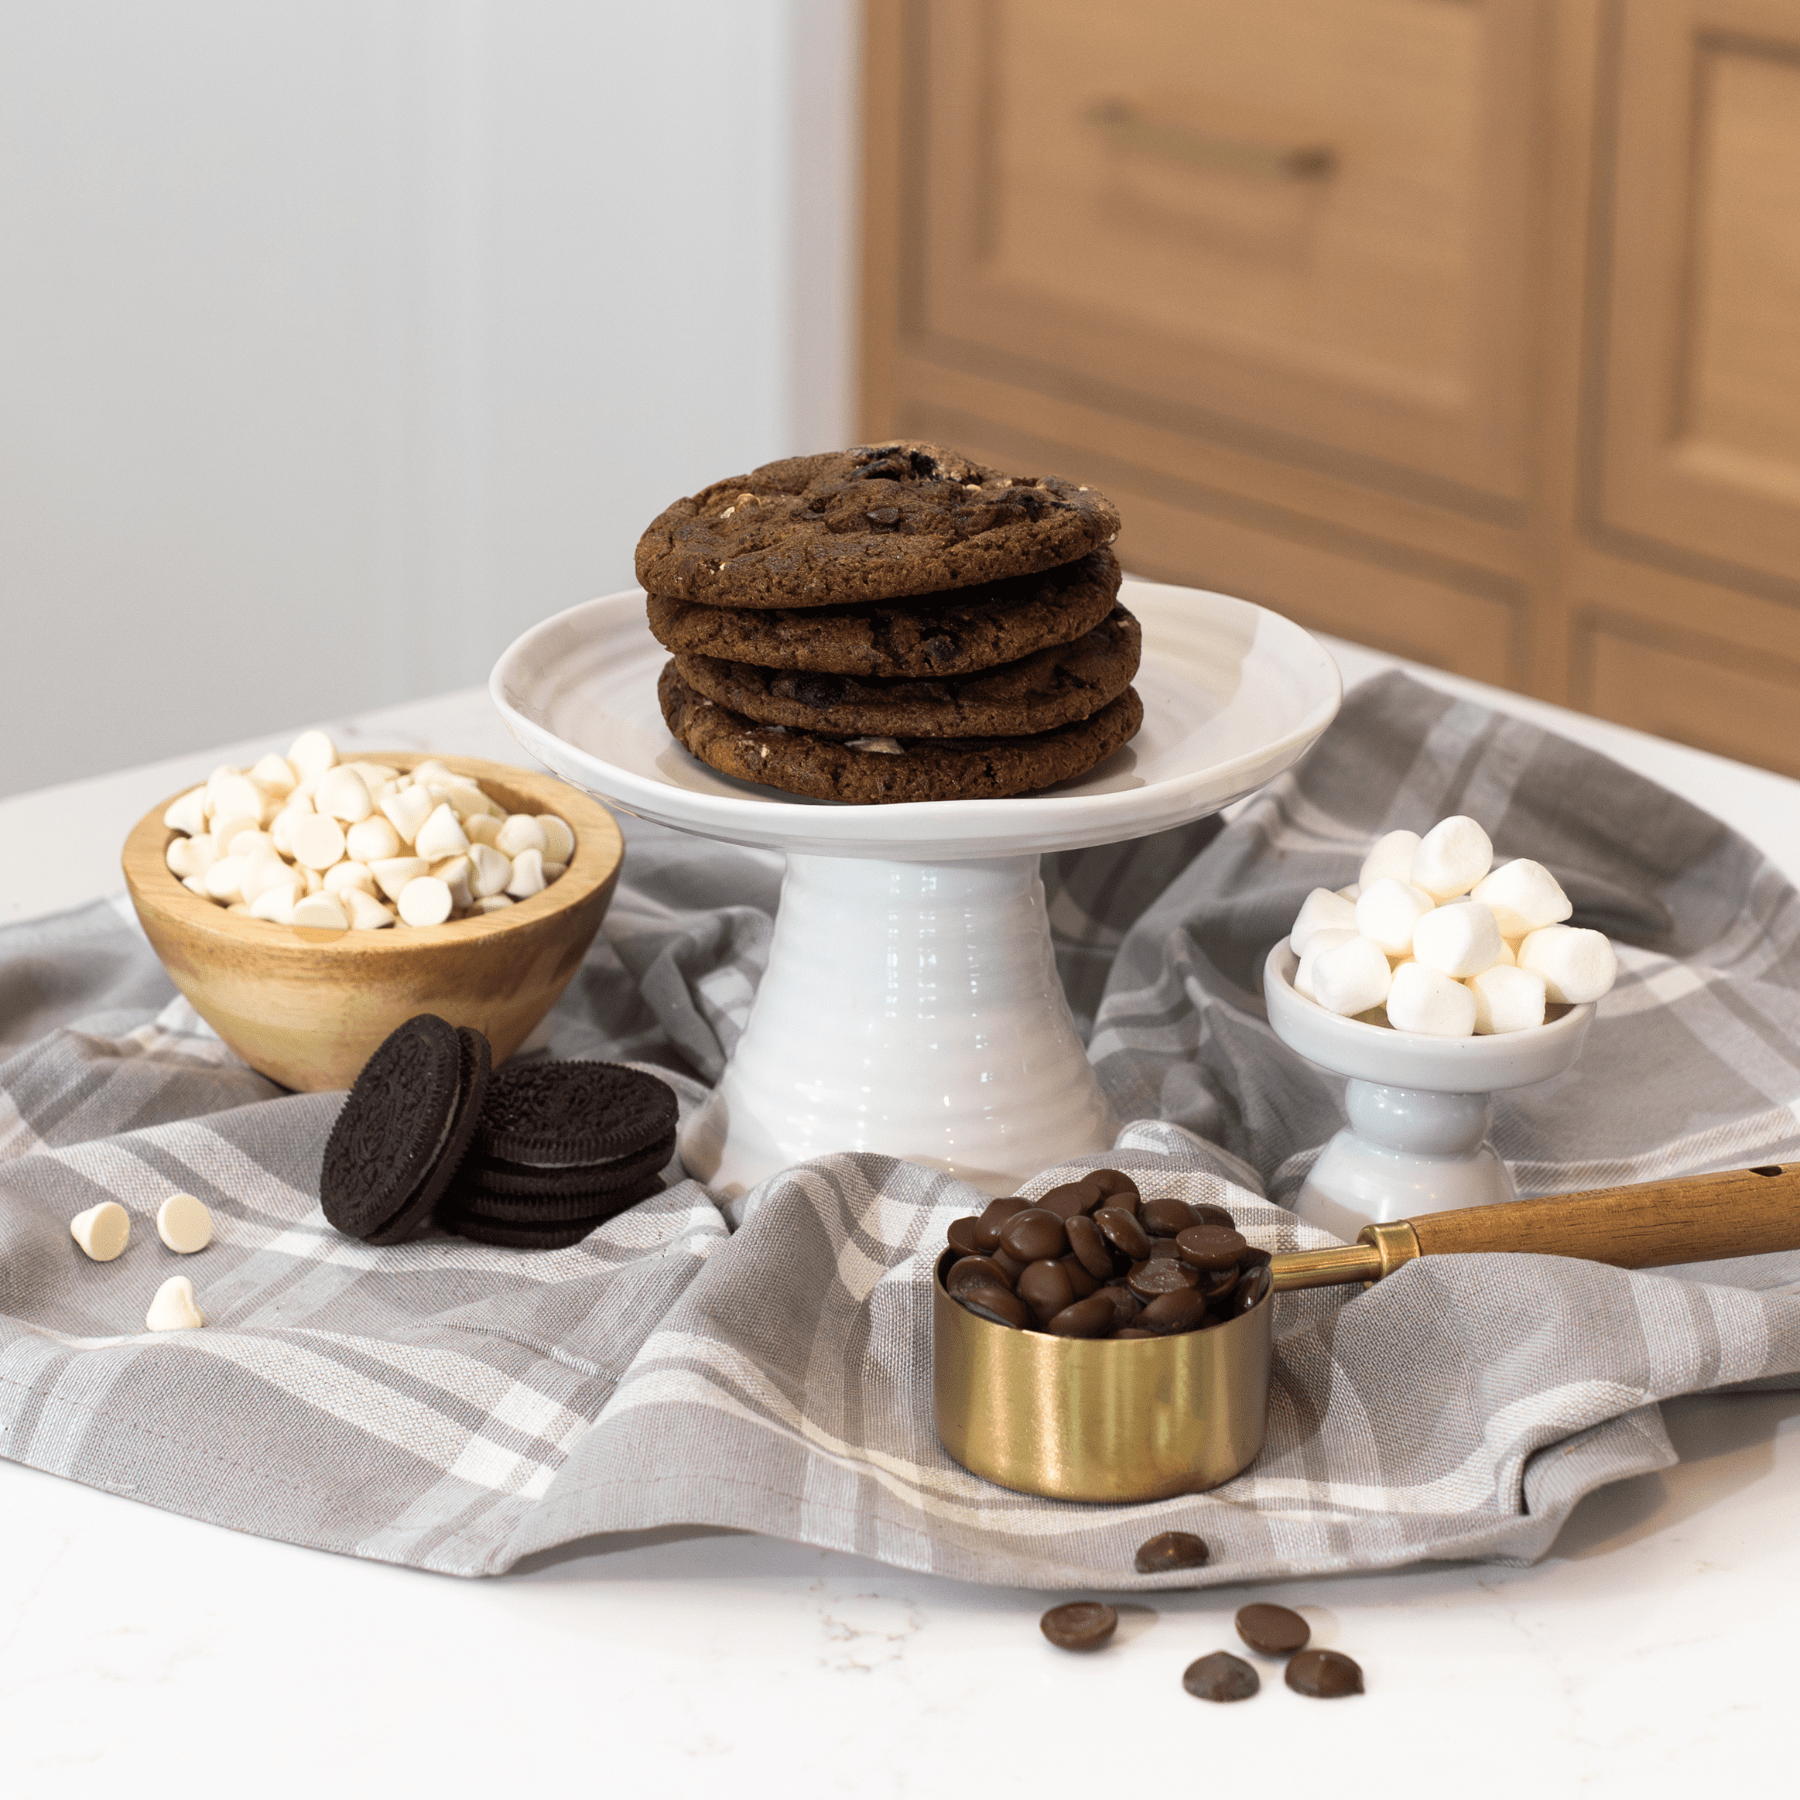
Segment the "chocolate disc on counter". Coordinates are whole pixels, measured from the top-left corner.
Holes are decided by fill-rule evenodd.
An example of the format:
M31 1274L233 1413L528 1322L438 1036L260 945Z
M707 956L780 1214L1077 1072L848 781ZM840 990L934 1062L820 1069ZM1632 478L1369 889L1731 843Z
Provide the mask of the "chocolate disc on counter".
M1310 1639L1310 1626L1303 1616L1289 1608L1267 1603L1255 1603L1240 1608L1235 1617L1236 1628L1243 1641L1252 1649L1262 1654L1274 1656L1290 1655L1304 1648Z
M1219 1651L1198 1659L1189 1665L1183 1676L1183 1687L1194 1697L1222 1703L1252 1698L1260 1691L1260 1677L1252 1666L1228 1652Z
M1110 1605L1094 1602L1076 1602L1058 1606L1044 1613L1040 1621L1040 1627L1045 1637L1058 1648L1087 1651L1102 1647L1112 1638L1118 1622L1117 1613Z
M1310 1697L1332 1698L1360 1694L1365 1692L1361 1667L1347 1656L1333 1650L1308 1649L1294 1656L1287 1666L1285 1680L1290 1689Z
M1210 1558L1210 1549L1205 1540L1194 1534L1181 1531L1169 1531L1151 1538L1139 1547L1134 1557L1134 1569L1141 1574L1150 1575L1184 1570L1204 1566Z

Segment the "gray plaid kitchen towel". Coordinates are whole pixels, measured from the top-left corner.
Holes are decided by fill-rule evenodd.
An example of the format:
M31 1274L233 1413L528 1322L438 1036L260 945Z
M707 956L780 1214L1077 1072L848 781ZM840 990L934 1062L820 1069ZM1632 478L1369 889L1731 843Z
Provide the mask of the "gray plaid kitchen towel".
M1281 1298L1268 1449L1250 1472L1212 1494L1124 1508L1046 1502L1002 1492L959 1470L936 1445L929 1418L929 1270L946 1225L981 1199L944 1175L871 1154L839 1154L786 1171L728 1207L684 1180L564 1252L521 1254L435 1235L377 1250L332 1233L315 1201L320 1152L340 1098L287 1095L241 1066L176 998L121 908L103 904L0 934L0 1445L9 1458L208 1521L312 1546L472 1576L586 1535L680 1523L746 1528L986 1583L1129 1589L1197 1579L1132 1575L1132 1549L1153 1531L1183 1526L1214 1546L1204 1582L1459 1558L1540 1556L1583 1492L1673 1460L1659 1398L1800 1371L1800 1254L1644 1274L1527 1256L1429 1259L1357 1297L1331 1291ZM1620 941L1623 969L1571 1074L1500 1101L1496 1137L1526 1191L1556 1191L1800 1155L1800 908L1779 874L1725 827L1618 765L1514 720L1392 675L1360 688L1306 764L1262 793L1235 822L1045 860L1065 981L1126 1127L1110 1160L1159 1188L1230 1205L1253 1241L1271 1248L1323 1242L1279 1206L1339 1121L1339 1083L1286 1054L1262 1019L1257 965L1311 886L1347 883L1375 834L1463 810L1488 822L1500 852L1544 859L1572 891L1578 917ZM774 859L631 824L626 875L601 937L537 1049L644 1062L697 1104L736 1040L766 954L780 868ZM200 1194L219 1222L213 1247L180 1264L155 1239L153 1211L176 1188ZM132 1211L135 1239L116 1263L87 1263L69 1240L68 1219L105 1196ZM153 1336L139 1330L150 1294L176 1266L194 1277L209 1325Z

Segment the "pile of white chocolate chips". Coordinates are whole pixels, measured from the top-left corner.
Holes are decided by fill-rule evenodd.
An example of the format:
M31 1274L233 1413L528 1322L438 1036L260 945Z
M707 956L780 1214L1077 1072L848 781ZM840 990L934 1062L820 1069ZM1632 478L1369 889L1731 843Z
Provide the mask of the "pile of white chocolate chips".
M189 890L233 911L278 924L339 930L378 930L397 924L424 927L501 910L540 891L562 874L575 847L571 827L556 815L509 814L470 778L432 758L406 772L369 761L340 762L333 740L316 729L296 738L285 758L270 753L248 770L222 767L167 808L163 823L179 834L167 845L167 865Z
M1331 1012L1407 1032L1450 1037L1513 1032L1544 1024L1547 1005L1596 1001L1612 987L1618 966L1613 946L1602 932L1565 925L1573 909L1560 884L1544 865L1522 857L1494 867L1491 840L1475 819L1454 815L1423 835L1400 829L1380 838L1366 857L1357 883L1340 891L1313 889L1302 906L1288 940L1300 963L1293 982L1298 992Z

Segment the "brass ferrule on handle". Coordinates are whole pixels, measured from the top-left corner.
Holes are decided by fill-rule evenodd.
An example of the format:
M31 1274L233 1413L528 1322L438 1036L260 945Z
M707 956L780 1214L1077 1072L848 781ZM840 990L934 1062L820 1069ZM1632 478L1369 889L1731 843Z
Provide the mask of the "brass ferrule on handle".
M1418 1238L1408 1221L1365 1226L1355 1244L1277 1255L1271 1262L1271 1282L1275 1292L1381 1280L1421 1253Z

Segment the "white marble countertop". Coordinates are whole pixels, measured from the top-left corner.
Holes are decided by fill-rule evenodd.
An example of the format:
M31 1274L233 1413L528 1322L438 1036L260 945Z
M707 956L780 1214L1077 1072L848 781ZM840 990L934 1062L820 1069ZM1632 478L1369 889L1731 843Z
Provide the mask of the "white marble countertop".
M1222 1778L1391 1795L1664 1794L1718 1781L1773 1787L1789 1753L1789 1647L1800 1593L1800 1393L1683 1400L1664 1409L1682 1464L1590 1495L1538 1566L1444 1565L1387 1575L1275 1584L1254 1593L1308 1610L1318 1643L1345 1648L1367 1671L1367 1697L1327 1706L1287 1693L1273 1664L1255 1703L1206 1707L1180 1690L1186 1662L1234 1642L1229 1619L1251 1591L1227 1588L1123 1607L1119 1641L1091 1660L1051 1650L1035 1628L1047 1597L905 1574L862 1559L748 1536L670 1531L585 1543L494 1580L464 1582L262 1542L0 1463L0 1791L11 1800L147 1797L232 1789L267 1796L653 1792L656 1796L901 1795L1052 1785L1061 1790L1202 1792ZM229 762L284 745L290 733L0 802L0 842L43 833L69 849L58 877L36 880L15 851L0 866L0 920L24 918L120 891L116 847L147 807ZM1738 826L1800 880L1800 783L1429 671L1420 678L1536 719L1624 760ZM435 748L522 762L479 690L371 714L338 728L344 745ZM1394 661L1333 642L1349 683Z

